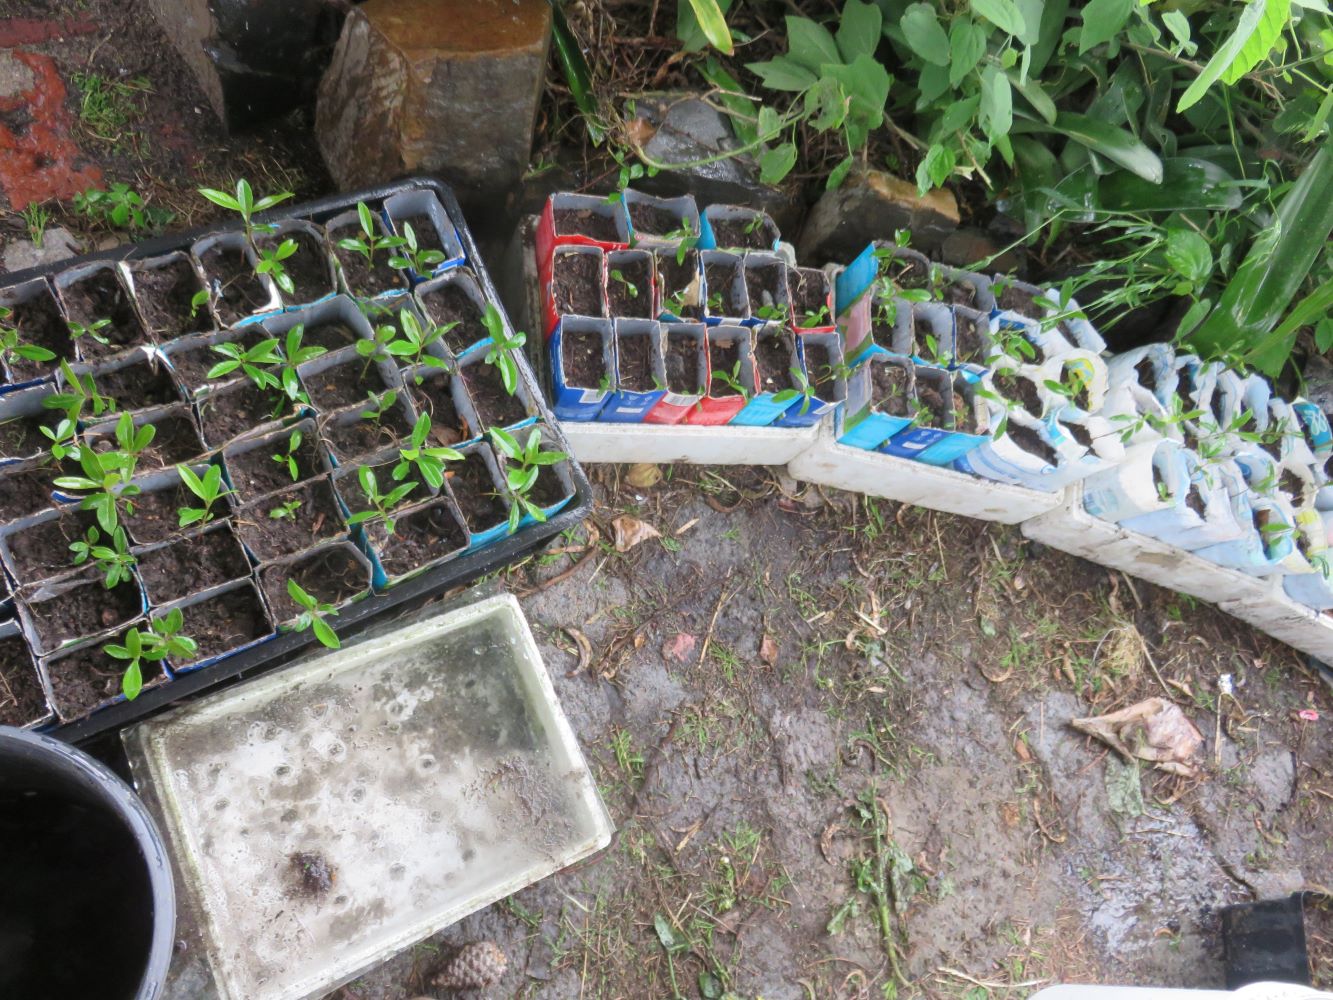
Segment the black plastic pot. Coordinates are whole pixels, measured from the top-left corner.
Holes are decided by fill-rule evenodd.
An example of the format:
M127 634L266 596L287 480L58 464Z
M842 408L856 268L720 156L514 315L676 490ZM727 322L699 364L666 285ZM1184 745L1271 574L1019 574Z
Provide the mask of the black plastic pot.
M106 1000L152 1000L161 994L171 956L175 921L175 896L169 862L159 834L149 814L130 788L107 768L72 746L42 735L0 726L0 880L4 903L0 910L0 997L97 997Z

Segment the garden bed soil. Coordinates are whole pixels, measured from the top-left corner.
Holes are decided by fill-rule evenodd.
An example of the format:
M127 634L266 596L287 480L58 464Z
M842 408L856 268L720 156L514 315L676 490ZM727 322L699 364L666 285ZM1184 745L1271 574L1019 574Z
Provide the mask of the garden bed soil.
M54 504L51 494L53 478L58 474L55 470L43 467L22 469L10 471L0 467L0 521L9 521L51 508Z
M595 317L605 316L601 283L601 258L595 254L567 251L556 253L553 263L552 291L556 312L561 315L575 315Z
M217 388L198 402L198 410L206 442L211 448L219 448L245 432L288 415L291 411L290 401L282 393L260 388L246 377Z
M23 343L44 348L56 354L56 360L42 362L13 357L9 359L9 367L19 381L42 377L57 369L59 359L73 360L75 353L74 341L50 290L45 288L41 293L12 307L12 313L7 322L18 330Z
M205 531L182 537L162 546L137 553L139 573L150 601L155 607L168 604L219 585L249 576L250 565L239 542L228 523L223 521Z
M955 328L955 345L954 350L955 362L959 364L980 363L984 361L987 350L989 323L984 317L956 317Z
M320 541L343 534L345 527L328 477L321 477L252 503L241 509L234 519L234 527L247 548L262 562L294 554ZM273 518L270 512L293 500L300 502L292 517Z
M339 461L345 464L350 463L366 455L397 444L410 436L412 430L401 408L397 404L385 412L378 421L360 417L347 423L330 417L320 425L320 433ZM365 412L362 408L356 407L355 412Z
M709 369L713 383L709 386L708 395L713 398L722 398L733 397L738 394L728 384L717 378L719 372L731 375L739 381L740 375L738 368L740 361L740 353L738 344L734 342L723 343L710 340L708 345Z
M249 261L241 248L212 245L199 259L213 292L214 307L221 322L226 326L231 326L269 304L269 294L265 285L254 273Z
M565 384L573 388L596 389L602 387L604 378L609 376L605 366L601 334L589 331L564 332L561 342L561 361Z
M637 235L661 237L667 237L680 231L686 226L685 220L675 212L653 204L634 201L626 203L633 231Z
M909 374L905 368L896 364L880 363L871 366L872 397L873 410L883 414L896 417L907 417L912 415L910 384Z
M477 534L506 522L509 516L509 507L505 499L501 497L480 449L476 449L466 454L463 462L451 464L448 483L470 532Z
M345 284L354 296L368 298L387 290L403 288L403 279L399 272L389 266L388 260L394 251L380 249L373 254L373 267L361 253L338 246L336 240L343 237L335 237L332 251L339 263ZM355 224L338 231L356 238L365 236Z
M97 707L121 694L122 677L126 666L125 661L114 659L104 652L104 646L95 646L72 652L57 659L47 661L46 667L56 708L62 718L68 720L80 717ZM142 661L143 688L154 686L166 679L160 662Z
M1043 417L1043 405L1035 383L1030 379L1014 373L996 372L992 378L992 383L997 392L1005 399L1017 403L1031 416L1038 418Z
M1045 309L1033 294L1011 283L1006 283L998 296L997 305L1001 310L1010 311L1027 318L1040 321L1045 315Z
M710 261L704 265L704 285L708 293L707 311L710 316L737 316L743 314L743 306L736 301L736 276L741 262L737 259L730 262Z
M292 579L306 592L321 602L337 607L371 587L367 567L350 552L346 546L336 545L323 548L293 562L267 565L260 570L260 583L276 622L281 625L290 622L304 610L294 602L287 591L287 580Z
M719 219L710 219L709 223L712 230L718 247L729 249L772 250L772 232L762 216L757 216L753 219L747 220L737 218Z
M479 420L484 428L495 427L507 427L525 419L530 415L518 394L511 395L507 392L501 375L497 367L483 361L469 365L462 370L461 376L473 402Z
M62 414L54 410L44 410L40 415L22 416L0 423L0 455L10 458L21 458L32 457L46 450L51 441L41 433L41 427L45 426L54 429Z
M137 410L177 402L180 398L172 378L165 365L145 359L114 369L93 369L91 373L97 390L103 395L113 400L118 410Z
M682 260L678 260L675 251L664 250L654 252L657 278L660 289L662 309L684 319L700 319L703 315L702 304L699 300L699 261L697 251L689 250ZM682 304L678 301L681 296L694 300L688 304Z
M186 259L176 259L163 266L151 269L135 269L133 273L134 288L142 316L150 331L164 341L186 334L204 332L212 329L212 319L206 304L195 309L192 299L203 288L194 269Z
M322 347L328 352L332 352L355 343L359 339L355 329L340 321L334 320L304 327L302 331L301 347ZM280 346L285 345L286 332L277 337Z
M330 280L328 263L323 243L309 232L295 230L279 235L258 236L255 243L260 250L278 246L290 238L298 245L296 251L281 262L287 276L293 281L294 291L290 293L282 293L294 303L311 303L328 295L335 290Z
M607 294L609 316L620 317L654 319L651 261L650 255L645 254L626 255L608 275ZM620 274L622 280L616 278L615 273Z
M759 392L778 393L795 387L790 369L796 365L795 344L788 335L778 335L756 336L754 344L754 356Z
M149 342L148 335L142 326L129 297L112 268L102 268L83 279L65 287L61 292L70 320L88 326L105 318L111 321L96 334L108 340L109 344L102 344L90 334L80 338L83 357L90 360L115 354L129 347Z
M553 212L554 231L556 236L583 236L594 241L608 243L616 243L622 240L612 217L598 213L591 209L555 208Z
M146 545L164 541L178 533L180 508L202 508L202 501L181 482L176 481L154 490L145 490L132 498L133 513L126 513L121 519L135 545ZM215 518L225 517L229 510L228 501L225 497L215 502L212 509Z
M287 461L290 436L275 438L265 445L226 455L224 459L228 475L240 503L246 503L261 496L287 488L313 477L322 471L316 435L308 430L293 429L290 433L301 433L301 440L293 455L297 468L297 479L292 479ZM280 456L282 461L275 460L274 456Z
M377 364L359 358L339 364L335 364L316 372L302 375L301 379L311 402L321 412L328 413L358 404L367 404L371 395L380 396L389 388Z
M776 262L747 266L743 270L746 292L751 315L761 317L761 311L766 311L770 314L761 318L781 320L790 318L772 314L774 310L789 308L787 295L783 294L786 268L783 264Z
M195 640L197 649L193 662L198 662L224 654L271 633L273 629L268 616L254 588L248 585L229 590L182 609L184 622L181 633ZM190 664L182 663L174 666L186 666Z
M370 541L386 574L391 578L398 577L464 548L468 542L456 518L450 511L447 501L442 500L414 509L396 520L394 535L388 534L383 524L378 522L369 527L368 533Z
M28 585L76 571L70 545L84 538L88 528L95 524L95 519L87 512L71 509L61 516L52 518L11 533L5 539L13 564L13 571L19 585ZM105 533L99 530L102 542L106 543Z
M15 635L0 640L0 726L11 726L20 727L38 720L46 714L46 702L37 673L26 644L20 636Z
M207 450L202 441L192 416L183 412L161 416L151 424L155 430L152 442L139 456L138 465L140 472L190 462L199 457ZM93 436L89 435L87 439L93 451L100 453L114 451L118 446L113 429L109 428Z
M655 381L651 340L649 336L640 334L617 337L618 353L618 389L622 391L637 392L650 392L657 388Z
M702 395L708 388L700 383L700 348L698 340L684 333L667 331L666 336L664 358L667 387L670 392L686 395Z
M63 642L85 638L115 627L125 625L142 612L141 597L137 584L130 580L109 590L103 586L100 576L90 576L82 582L46 599L29 603L28 607L36 630L45 649L53 649Z
M450 282L433 289L422 297L429 323L446 329L440 340L452 353L458 354L479 341L488 338L488 333L476 304L458 282Z
M1040 458L1049 465L1054 466L1058 463L1058 454L1034 429L1011 422L1007 426L1007 434L1016 446L1029 453Z
M829 313L829 277L821 269L805 267L789 268L787 274L794 322L803 327L813 327L831 325L833 321Z

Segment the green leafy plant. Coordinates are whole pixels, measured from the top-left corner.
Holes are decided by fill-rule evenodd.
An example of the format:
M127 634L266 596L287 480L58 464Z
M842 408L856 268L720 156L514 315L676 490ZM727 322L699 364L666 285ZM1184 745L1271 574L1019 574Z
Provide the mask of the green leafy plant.
M637 298L639 294L639 289L637 285L626 277L621 269L611 269L609 272L609 277L623 288L626 294L631 298Z
M338 246L347 251L356 253L363 257L369 270L373 270L375 263L375 256L380 251L389 251L403 245L404 241L403 237L378 234L373 214L365 202L358 202L357 207L358 219L361 232L358 237L344 237L338 241Z
M298 251L299 247L295 239L289 238L274 246L265 246L259 250L259 258L254 271L259 275L267 274L282 291L290 295L295 293L294 281L288 273L284 262Z
M428 323L425 329L410 309L404 308L399 315L399 333L391 326L380 326L376 332L374 341L359 340L356 345L357 353L369 362L383 351L404 366L423 366L447 370L451 365L443 358L429 352L430 348L441 341L459 322L453 321L438 326ZM418 374L413 377L417 385L424 379Z
M302 432L298 429L294 429L288 437L285 450L271 456L272 460L285 468L294 483L301 478L297 458L297 453L304 439Z
M122 690L128 700L135 700L141 691L143 683L142 664L160 662L170 657L182 662L190 662L198 652L195 640L181 633L184 623L181 609L172 609L163 617L150 619L149 630L142 632L136 627L128 630L122 644L109 644L103 649L111 658L128 663L122 678Z
M213 519L213 506L223 497L233 492L225 487L222 480L222 469L220 465L210 464L202 477L185 465L176 466L179 477L189 490L202 503L202 507L183 507L178 510L179 528L199 524L206 524Z
M423 411L415 422L409 441L399 451L400 459L390 473L395 481L402 481L414 467L423 480L431 487L437 489L444 484L444 463L452 461L462 461L463 455L453 448L427 445L431 432L431 416Z
M737 360L730 372L723 370L717 370L712 373L712 383L720 383L731 390L731 394L738 395L747 400L751 398L752 392L741 382L741 362Z
M76 321L70 320L67 324L70 330L71 335L75 340L79 340L86 336L90 339L104 345L109 345L110 341L101 331L110 325L110 318L101 318L95 320L86 326Z
M773 395L772 401L777 404L790 403L799 398L802 400L799 413L805 415L816 398L812 387L804 371L798 366L794 366L789 369L789 374L793 383L793 387L779 391Z
M248 377L261 389L280 389L280 383L274 369L282 363L283 357L276 338L267 338L247 348L237 341L212 345L211 349L226 358L210 368L206 377L211 380L221 379L239 370Z
M64 391L50 395L43 400L43 408L63 411L68 421L74 424L83 419L100 416L111 411L114 406L113 402L98 391L91 373L76 374L66 361L62 360L59 367Z
M81 494L80 509L93 511L101 529L109 534L114 533L120 522L120 511L123 506L127 513L133 512L133 498L139 494L139 487L131 482L135 473L136 465L134 456L122 451L95 452L90 448L79 448L79 461L82 475L59 476L52 483L61 490L69 490Z
M767 304L759 307L754 314L757 318L770 322L787 323L789 319L789 307L784 304Z
M271 520L282 520L295 521L297 511L299 510L303 502L298 499L294 499L282 503L270 509L268 515Z
M69 548L73 555L72 564L81 565L91 560L102 575L105 588L111 589L130 579L136 559L129 551L124 529L121 525L104 537L97 527L89 526L83 538L70 544Z
M42 203L31 202L20 213L28 230L29 236L35 248L39 250L43 248L46 229L50 220L50 212Z
M206 307L209 302L209 293L207 289L203 288L198 291L191 297L190 304L190 318L192 319L196 317L201 309Z
M808 310L803 313L800 325L804 328L811 328L828 325L831 321L829 308L827 304L821 306L816 310Z
M7 365L11 365L18 359L36 362L49 362L57 357L52 351L23 341L17 326L10 323L13 313L11 308L0 306L0 356Z
M379 394L372 392L368 393L367 402L367 409L361 411L359 415L364 420L368 420L377 424L381 423L385 414L392 410L398 399L397 390L389 389Z
M299 366L324 355L328 352L325 347L317 345L302 346L304 331L303 324L297 324L288 330L285 335L278 372L279 385L287 399L293 402L309 403L309 400L301 384L297 370ZM280 412L281 402L274 412Z
M145 198L124 182L113 182L107 190L93 187L75 195L73 199L74 208L92 223L108 225L113 228L124 229L134 232L145 229L159 230L169 225L175 218L174 213L155 205L148 204Z
M386 532L393 535L396 521L391 512L419 485L415 481L401 483L393 488L387 493L381 493L375 472L370 466L363 465L357 470L358 482L367 501L371 505L371 509L354 513L348 519L348 523L352 526L376 520L383 520Z
M211 202L223 208L237 213L241 219L247 241L253 246L255 232L270 232L273 227L267 224L255 224L253 217L256 213L265 211L293 197L293 192L281 192L255 199L251 186L247 180L243 178L237 181L234 195L213 188L199 188L198 193Z
M402 241L398 248L399 254L389 257L389 266L397 270L411 270L420 275L430 275L436 266L445 260L445 254L440 250L425 248L419 248L415 231L410 223L404 223Z
M546 513L529 498L542 469L566 460L568 456L565 452L544 450L541 429L533 426L522 444L512 433L499 428L491 428L489 432L492 443L505 460L506 484L512 496L508 525L509 534L515 532L525 513L540 523L546 520Z
M526 335L519 331L511 336L507 333L503 318L494 305L488 302L483 317L483 322L488 332L490 343L484 356L484 362L493 365L499 370L505 390L511 397L517 390L519 375L518 366L510 352L521 349L526 342Z
M302 610L290 628L297 633L311 630L320 643L329 648L340 648L341 642L333 628L327 623L327 618L339 615L333 605L321 601L307 592L293 579L288 578L287 583L287 591L290 597Z

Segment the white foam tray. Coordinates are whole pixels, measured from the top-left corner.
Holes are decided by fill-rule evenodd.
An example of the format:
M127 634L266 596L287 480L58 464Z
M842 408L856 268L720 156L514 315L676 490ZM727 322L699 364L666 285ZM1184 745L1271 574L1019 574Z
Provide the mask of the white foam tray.
M677 463L731 465L786 465L814 445L819 428L783 428L724 425L713 426L625 424L593 422L562 421L560 425L579 463Z

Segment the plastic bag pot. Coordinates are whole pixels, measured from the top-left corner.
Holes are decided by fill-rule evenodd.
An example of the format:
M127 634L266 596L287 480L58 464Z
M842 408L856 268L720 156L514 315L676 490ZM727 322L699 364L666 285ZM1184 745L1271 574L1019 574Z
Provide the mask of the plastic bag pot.
M821 269L797 266L788 268L788 289L792 304L791 326L799 334L831 332L835 330L833 285L836 269ZM802 300L807 299L813 304L818 303L813 311Z
M1333 454L1333 433L1330 429L1328 419L1320 407L1303 398L1299 398L1289 401L1288 405L1301 429L1306 444L1314 455L1316 464L1322 471L1323 465Z
M707 391L692 410L686 414L683 423L693 425L719 425L729 423L746 405L748 398L714 376L724 366L717 363L717 358L734 356L737 360L726 368L735 370L737 379L746 392L753 393L755 383L750 341L750 330L744 326L716 325L707 328L705 341L707 353L708 373Z
M659 328L663 354L666 388L665 395L644 415L644 422L649 424L672 425L681 423L696 406L708 388L709 375L706 328L703 324L681 323L660 323Z
M579 317L566 317L561 319L548 343L554 413L560 420L587 421L596 420L606 404L615 375L615 347L614 326L610 320ZM576 343L595 339L602 366L601 372L594 385L581 384L583 380L572 378L566 370L565 351Z
M1276 497L1253 496L1251 501L1252 511L1252 524L1243 526L1242 536L1235 540L1197 549L1194 554L1209 561L1257 576L1270 576L1276 573L1297 571L1308 572L1310 567L1303 557L1298 558L1289 530L1294 528L1294 513L1285 502ZM1264 531L1270 524L1286 531Z
M1172 441L1161 439L1133 445L1125 449L1123 458L1117 466L1089 475L1083 482L1083 505L1088 512L1101 519L1117 523L1147 515L1176 515L1184 506L1184 496L1190 485L1189 468L1184 459L1182 446Z
M1043 390L1047 396L1051 410L1062 417L1077 419L1101 411L1106 397L1108 382L1107 367L1099 356L1080 349L1074 349L1040 366L1044 377ZM1072 395L1063 395L1050 388L1049 382L1079 389Z
M1113 391L1122 387L1132 386L1155 399L1160 406L1165 407L1175 393L1180 378L1174 365L1175 353L1170 344L1149 344L1114 356L1107 360L1108 388Z
M995 299L990 280L985 275L934 262L931 266L931 282L933 297L953 309L963 309L989 315L995 308Z
M1171 495L1176 504L1166 509L1123 519L1122 526L1180 547L1188 551L1237 540L1249 529L1248 523L1238 520L1232 498L1220 476L1200 466L1196 457L1185 448L1177 453L1184 466L1189 481L1179 484L1181 491Z
M650 320L616 319L613 323L615 347L613 356L614 370L612 388L597 419L603 422L622 423L642 423L647 413L665 396L666 375L659 323ZM629 357L641 358L647 361L647 371L629 372Z
M847 399L837 440L839 444L867 450L876 450L894 435L911 426L915 411L915 368L909 360L883 352L873 352L866 355L847 378ZM881 367L899 373L892 377L901 387L902 402L886 406L876 387L876 369Z
M810 394L797 399L773 422L773 426L798 428L811 426L834 415L847 396L846 378L841 374L842 359L840 338L836 332L806 332L795 336L799 368Z
M1280 462L1310 466L1316 463L1315 454L1307 442L1297 415L1288 403L1274 397L1268 403L1268 423L1260 426L1270 433L1281 433L1281 440L1276 446L1280 452Z
M0 387L0 393L7 393L34 385L53 374L58 368L59 360L75 361L80 358L76 341L71 336L50 283L44 278L35 278L0 289L0 305L14 311L5 324L17 328L24 342L40 346L52 351L56 356L54 360L42 362L6 359L3 368L4 385ZM38 340L29 329L33 320L26 316L30 313L41 313L44 323L46 336Z
M1099 355L1106 350L1105 341L1083 314L1077 302L1071 298L1062 305L1059 291L1055 289L1042 289L1006 275L996 275L992 280L992 290L996 299L995 317L1002 325L1036 326L1031 332L1032 341L1043 351L1046 358L1058 356L1064 346L1081 349ZM1012 289L1030 296L1034 306L1042 312L1041 317L1030 317L1005 307L1005 289Z
M464 263L466 258L463 248L453 225L438 198L430 190L418 189L389 196L383 203L383 212L396 236L406 236L402 223L415 217L426 216L429 220L434 234L425 232L418 226L413 226L419 249L425 247L428 242L436 244L444 256L443 260L434 266L427 275L412 270L410 274L414 283L426 280ZM433 234L434 240L428 239Z
M7 916L34 934L9 955L0 976L0 992L13 996L37 996L53 989L60 995L118 997L153 1000L162 994L174 946L175 894L167 851L150 815L131 789L102 764L73 747L46 736L0 727L0 808L13 835L23 842L5 843L4 854L13 867L4 874ZM64 947L73 936L89 944L71 953Z
M1102 459L1080 447L1072 440L1055 434L1050 426L1020 411L1008 413L1005 433L984 442L954 462L953 467L959 471L1044 492L1055 492L1096 472L1107 464Z
M776 225L765 212L742 206L715 204L707 207L702 214L700 230L699 247L704 250L716 249L737 251L752 250L775 250L780 242L780 233Z
M698 238L701 232L701 222L698 208L693 197L689 195L666 198L655 197L632 189L622 191L621 202L624 207L631 246L676 246L682 238L681 231L685 231L689 237ZM674 217L671 228L664 232L653 231L644 226L635 224L636 215L642 220L650 215L669 215Z

